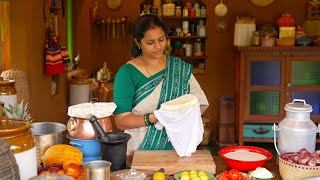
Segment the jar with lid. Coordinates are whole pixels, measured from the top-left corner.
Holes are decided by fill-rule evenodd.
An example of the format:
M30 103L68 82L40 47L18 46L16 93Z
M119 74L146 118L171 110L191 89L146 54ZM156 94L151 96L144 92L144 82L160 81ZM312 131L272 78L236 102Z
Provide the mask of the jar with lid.
M196 17L200 17L200 7L199 3L194 3L195 15Z
M101 80L97 82L99 83L99 85L97 89L95 90L93 94L94 94L94 98L97 98L97 101L100 102L110 102L111 100L111 96L112 98L110 90L107 87L107 80Z
M188 17L189 15L189 9L185 6L183 10L183 15L184 17Z
M298 39L304 36L305 36L304 29L303 27L299 26L296 28L295 37L297 39Z
M203 17L207 16L206 15L206 10L205 6L201 6L200 12L200 16Z
M196 39L196 42L194 44L194 56L202 56L202 46L201 39Z
M253 31L251 39L251 45L254 46L259 46L260 44L260 35L259 31Z
M182 16L182 11L181 6L176 6L175 12L175 16Z
M6 141L11 144L11 152L13 153L19 168L20 179L29 179L29 178L37 175L37 155L35 143L30 129L31 124L23 120L15 119L1 119L0 134L0 139L4 139Z
M0 101L4 103L4 107L7 108L9 108L9 105L13 105L17 103L17 92L15 88L15 81L13 80L1 80L0 83Z
M237 17L236 24L235 22L234 39L234 45L237 46L250 46L251 44L251 40L252 32L257 30L256 29L255 18L253 17L248 17L245 16L241 17Z
M192 56L192 44L187 41L187 42L183 44L183 46L185 49L185 56L190 57Z
M80 74L72 77L70 84L69 93L69 104L72 105L89 102L90 96L90 89L91 81L89 78L87 74Z
M203 20L199 20L199 23L197 27L197 35L200 36L206 36L206 31L205 27L204 22Z
M163 16L174 16L175 14L175 5L172 0L165 0L165 2L162 7L163 11Z

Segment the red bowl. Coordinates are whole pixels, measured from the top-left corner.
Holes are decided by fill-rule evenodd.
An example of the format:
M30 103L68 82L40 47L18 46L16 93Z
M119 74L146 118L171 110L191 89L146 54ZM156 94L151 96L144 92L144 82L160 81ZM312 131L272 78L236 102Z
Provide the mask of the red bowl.
M235 169L236 169L243 172L247 172L251 170L254 170L258 167L263 167L266 161L272 158L272 153L264 149L252 146L230 146L223 148L218 151L219 155L224 158L226 163L230 168ZM246 161L231 159L225 156L226 153L233 152L239 152L237 151L242 152L246 151L249 152L253 152L261 154L267 157L266 158L266 159L255 161Z

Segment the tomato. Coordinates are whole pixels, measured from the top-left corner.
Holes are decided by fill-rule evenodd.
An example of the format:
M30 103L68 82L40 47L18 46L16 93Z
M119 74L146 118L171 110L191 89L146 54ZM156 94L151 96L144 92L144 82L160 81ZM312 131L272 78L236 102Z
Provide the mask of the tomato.
M230 180L228 177L222 174L219 178L218 180Z
M238 170L234 169L232 169L229 171L230 175L230 179L232 180L236 180L240 179L242 175L241 174Z
M229 171L225 171L221 174L227 177L230 177L230 172Z

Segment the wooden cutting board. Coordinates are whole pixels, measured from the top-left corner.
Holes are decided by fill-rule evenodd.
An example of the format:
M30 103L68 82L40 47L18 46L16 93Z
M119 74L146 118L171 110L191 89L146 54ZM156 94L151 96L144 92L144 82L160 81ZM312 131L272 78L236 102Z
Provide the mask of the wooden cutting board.
M198 150L189 157L179 157L175 150L163 150L159 151L151 150L139 150L134 152L131 168L148 170L157 171L161 168L165 168L165 174L173 175L178 172L186 170L203 170L215 174L216 172L216 166L214 162L211 154L209 150Z

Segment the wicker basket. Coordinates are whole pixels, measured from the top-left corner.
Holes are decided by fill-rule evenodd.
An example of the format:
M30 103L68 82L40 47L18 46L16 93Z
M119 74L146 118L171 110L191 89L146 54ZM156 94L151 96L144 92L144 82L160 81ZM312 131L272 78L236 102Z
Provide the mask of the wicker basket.
M20 178L19 169L14 156L10 150L10 144L4 140L0 139L0 179L15 180L21 179Z
M296 164L288 162L279 157L279 171L281 176L283 180L302 180L308 177L311 177L320 176L320 166L313 166L315 167L309 166Z

